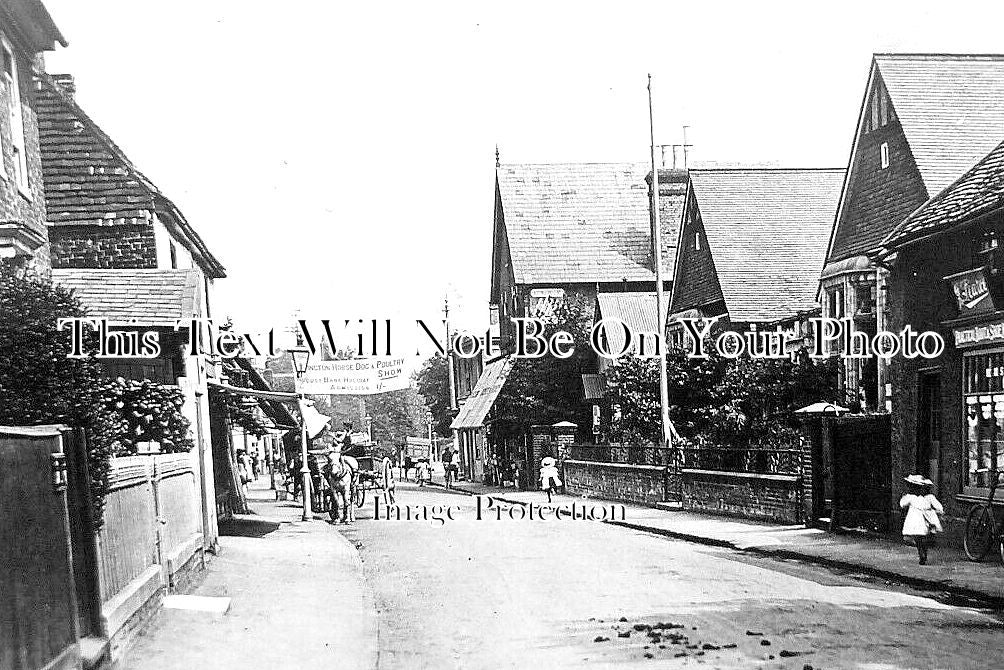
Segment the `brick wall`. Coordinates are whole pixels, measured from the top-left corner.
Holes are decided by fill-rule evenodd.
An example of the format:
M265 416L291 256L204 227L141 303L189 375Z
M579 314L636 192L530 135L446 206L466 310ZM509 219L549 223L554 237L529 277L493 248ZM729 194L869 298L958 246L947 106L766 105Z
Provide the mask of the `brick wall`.
M0 110L5 110L0 116L0 132L3 136L0 177L0 221L16 221L41 236L46 237L45 207L42 171L39 147L37 116L34 107L32 95L33 89L31 78L32 63L16 48L20 81L25 150L28 175L28 192L22 194L14 178L14 158L11 140L10 116L7 112L11 87L5 85L0 87ZM31 263L37 269L47 271L50 266L48 258L48 245L44 244L35 253Z
M891 419L892 443L892 493L890 503L894 519L902 518L897 499L904 493L902 478L918 470L918 426L919 384L922 373L940 372L941 424L938 472L926 473L938 482L936 493L947 511L945 529L950 541L961 541L960 534L971 503L957 497L963 490L967 457L964 442L962 353L953 346L952 330L941 322L958 317L957 304L945 276L973 268L986 261L975 254L976 244L985 227L981 226L959 234L938 237L902 250L890 275L888 296L891 319L889 330L898 331L909 323L915 331L931 330L939 332L946 341L946 352L936 360L894 358L890 367L890 380L895 394ZM1004 222L998 216L986 225L1004 233Z
M52 226L49 230L52 264L53 268L97 268L140 269L157 267L156 247L153 225L149 223L109 225L107 226Z
M566 491L570 494L651 505L665 500L665 467L634 465L568 460L564 464L564 480Z
M690 470L682 470L682 487L683 507L687 510L792 524L802 523L804 518L801 477L786 475L768 475Z

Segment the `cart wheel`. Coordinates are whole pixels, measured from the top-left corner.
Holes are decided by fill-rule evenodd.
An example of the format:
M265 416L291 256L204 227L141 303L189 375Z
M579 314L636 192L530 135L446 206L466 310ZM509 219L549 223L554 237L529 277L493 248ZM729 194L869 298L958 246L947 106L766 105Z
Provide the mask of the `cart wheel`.
M385 458L383 462L383 473L382 480L384 491L385 501L387 505L391 505L395 504L396 494L395 490L396 486L392 465L389 458Z
M358 508L362 508L365 502L365 496L366 488L361 482L355 486L355 503Z
M329 517L332 522L337 522L338 518L338 510L335 501L333 492L329 489L326 489L324 496L328 507Z

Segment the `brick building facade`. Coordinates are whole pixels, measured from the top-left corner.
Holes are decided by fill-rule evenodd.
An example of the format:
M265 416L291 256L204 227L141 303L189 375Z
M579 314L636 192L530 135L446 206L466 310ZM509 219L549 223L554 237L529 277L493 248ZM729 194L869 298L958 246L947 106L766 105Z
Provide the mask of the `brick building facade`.
M1004 189L999 182L1004 170L1004 145L1000 145L957 181L903 221L884 240L876 257L888 267L890 329L896 332L908 325L916 331L934 331L946 341L944 353L933 359L898 356L891 359L890 382L897 401L892 411L893 481L915 472L931 478L950 518L945 529L957 540L972 503L986 499L993 470L1004 469L1004 262L999 241L1004 235ZM894 507L901 487L895 486L890 506Z
M53 50L57 43L66 46L66 42L43 5L35 0L13 0L0 3L0 52L3 56L0 77L0 193L0 260L46 272L49 268L49 255L36 105L37 101L32 84L34 73L42 68L42 52Z
M903 219L971 167L1000 141L999 130L1004 124L1004 107L1000 103L1000 91L1004 89L1004 57L934 54L874 54L855 132L850 159L821 279L819 296L824 317L853 318L856 329L871 334L884 330L891 315L886 305L886 271L867 256ZM844 395L842 402L855 409L890 411L894 402L883 359L843 359L839 383Z

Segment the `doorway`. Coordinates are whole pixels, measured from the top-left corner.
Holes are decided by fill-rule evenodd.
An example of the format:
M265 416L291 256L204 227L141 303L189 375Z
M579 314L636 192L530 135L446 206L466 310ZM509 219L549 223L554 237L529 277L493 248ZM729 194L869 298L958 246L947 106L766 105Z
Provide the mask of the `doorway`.
M918 386L918 409L916 467L914 472L925 475L935 483L935 488L939 483L939 465L941 438L941 375L939 371L921 373Z

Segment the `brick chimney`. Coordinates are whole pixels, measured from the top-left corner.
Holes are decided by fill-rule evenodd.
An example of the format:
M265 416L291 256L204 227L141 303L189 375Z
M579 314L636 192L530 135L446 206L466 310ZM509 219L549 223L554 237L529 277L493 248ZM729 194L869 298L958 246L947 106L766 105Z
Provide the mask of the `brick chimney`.
M49 75L63 93L72 100L75 96L76 88L74 77L70 74L51 74Z

